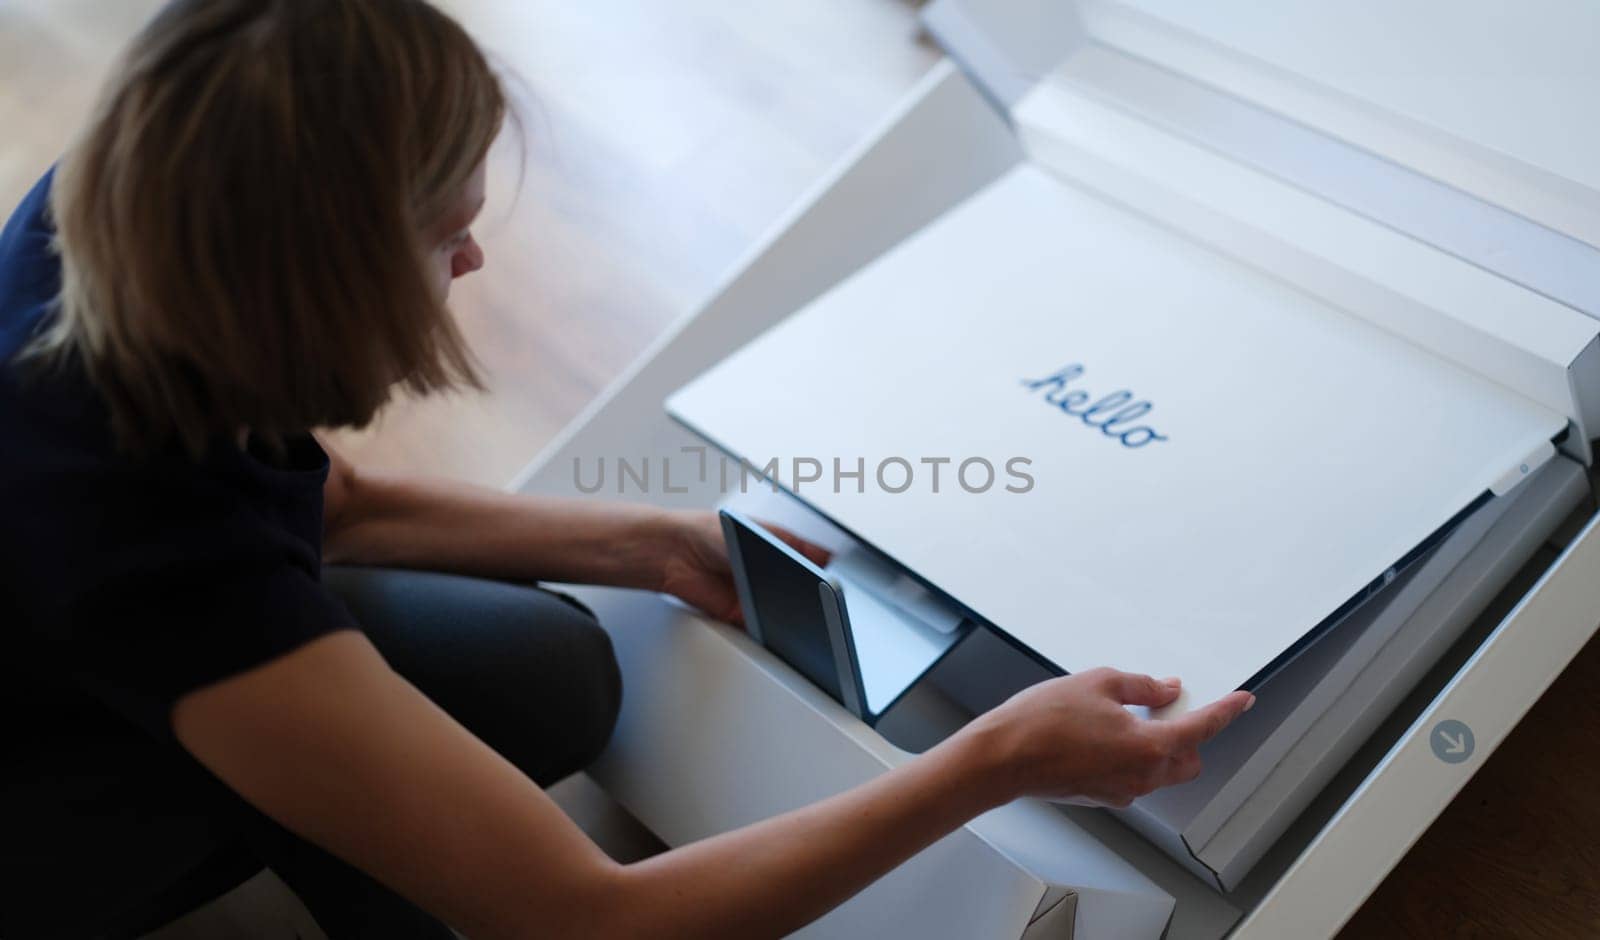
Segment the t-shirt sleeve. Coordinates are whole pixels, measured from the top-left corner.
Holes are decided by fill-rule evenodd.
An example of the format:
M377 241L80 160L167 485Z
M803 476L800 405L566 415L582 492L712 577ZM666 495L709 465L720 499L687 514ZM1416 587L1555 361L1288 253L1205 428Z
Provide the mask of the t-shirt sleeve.
M186 693L247 671L282 656L323 635L357 626L349 611L314 577L315 561L297 557L294 545L266 531L242 532L223 532L207 543L204 555L163 558L158 547L148 564L139 564L108 578L85 597L64 640L69 676L87 692L159 738L171 738L171 706Z

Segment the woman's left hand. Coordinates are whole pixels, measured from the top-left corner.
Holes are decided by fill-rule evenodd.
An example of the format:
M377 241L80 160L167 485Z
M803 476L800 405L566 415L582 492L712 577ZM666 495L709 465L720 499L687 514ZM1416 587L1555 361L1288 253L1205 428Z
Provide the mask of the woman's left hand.
M743 625L742 610L734 583L719 517L715 512L688 511L673 514L668 547L661 560L659 591L673 595L716 618L735 625ZM780 527L762 522L765 528L819 566L826 565L830 556L828 551Z

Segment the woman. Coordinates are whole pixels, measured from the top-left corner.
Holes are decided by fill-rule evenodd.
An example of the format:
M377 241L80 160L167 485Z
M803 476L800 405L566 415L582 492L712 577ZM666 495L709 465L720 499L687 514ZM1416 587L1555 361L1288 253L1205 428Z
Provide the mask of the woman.
M469 488L364 475L320 449L310 429L366 424L399 384L419 393L476 382L471 360L444 306L450 283L484 264L470 226L484 199L484 157L506 110L498 82L460 27L419 0L178 0L136 38L84 137L22 203L0 236L0 482L8 506L0 538L0 623L9 647L0 669L9 757L4 788L0 936L134 936L222 892L264 864L279 872L331 937L449 937L446 922L473 937L778 935L803 925L973 815L1025 794L1119 804L1199 772L1198 746L1251 704L1243 692L1170 722L1140 720L1122 706L1171 702L1178 683L1101 670L1035 686L905 766L833 799L633 865L608 860L540 789L588 763L606 743L621 693L608 639L580 604L528 585L541 579L659 589L726 619L738 615L718 528L708 514L521 498Z

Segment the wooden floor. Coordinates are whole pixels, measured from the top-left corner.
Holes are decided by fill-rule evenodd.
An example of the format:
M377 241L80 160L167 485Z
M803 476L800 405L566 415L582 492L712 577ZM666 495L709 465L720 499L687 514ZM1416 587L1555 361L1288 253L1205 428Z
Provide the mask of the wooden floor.
M643 0L455 0L445 3L514 75L526 147L503 142L493 154L492 200L478 233L489 267L459 285L454 306L492 381L488 395L396 404L375 428L339 436L340 446L361 464L502 485L672 321L695 308L776 218L936 60L938 53L917 35L914 4L897 0L679 0L671 4ZM1600 647L1592 643L1346 929L1346 937L1583 937L1600 935L1600 761L1600 701L1587 686L1600 667ZM10 207L69 142L118 46L158 4L153 0L0 0L0 204Z

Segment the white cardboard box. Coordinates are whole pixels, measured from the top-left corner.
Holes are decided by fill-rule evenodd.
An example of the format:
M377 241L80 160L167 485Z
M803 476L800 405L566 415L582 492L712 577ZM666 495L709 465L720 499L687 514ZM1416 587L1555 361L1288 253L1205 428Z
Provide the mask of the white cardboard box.
M1600 592L1600 548L1591 522L1539 574L1524 577L1508 613L1485 633L1470 634L1467 656L1425 680L1416 706L1405 709L1348 765L1343 783L1320 797L1232 904L1146 846L1121 839L1122 827L1092 814L1073 814L1069 821L1132 866L1157 892L1151 903L1173 902L1169 937L1221 936L1243 912L1235 937L1328 936L1348 917L1592 633ZM686 317L529 468L521 487L534 492L575 493L578 467L608 458L692 461L697 442L658 410L667 393L1014 164L1020 154L1008 128L958 73L942 66L883 127L789 215L700 310ZM602 784L672 845L716 832L815 795L740 755L758 755L770 743L832 735L855 739L862 727L823 708L785 710L786 724L704 723L702 714L749 708L752 700L807 694L787 667L727 631L654 598L639 596L605 620L624 660L627 689L617 742L596 772ZM1047 896L1045 870L1069 871L1082 862L1077 840L1029 841L1024 827L977 827L940 858L969 890L931 890L902 880L877 884L813 928L814 935L852 937L888 932L925 936L1007 936L1029 929L1053 936L1100 936L1121 909L1114 893L1077 893L1070 926L1059 903L1036 919ZM1464 762L1447 764L1434 757L1432 738L1444 718L1470 725L1477 745ZM662 488L607 493L669 505L709 507L718 497L704 487ZM999 871L990 855L1006 858L1017 889L980 888L982 871ZM825 786L847 786L873 774L872 763L851 760Z

